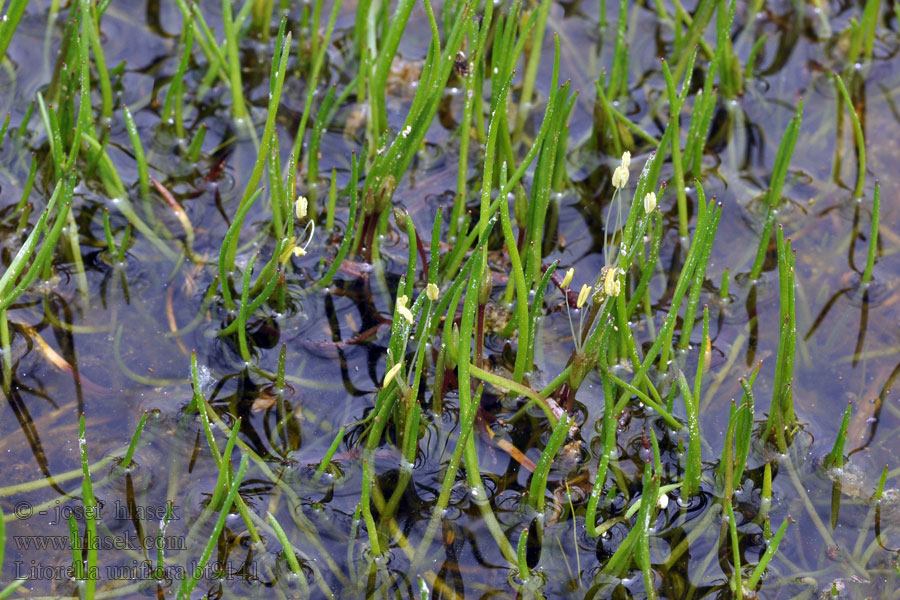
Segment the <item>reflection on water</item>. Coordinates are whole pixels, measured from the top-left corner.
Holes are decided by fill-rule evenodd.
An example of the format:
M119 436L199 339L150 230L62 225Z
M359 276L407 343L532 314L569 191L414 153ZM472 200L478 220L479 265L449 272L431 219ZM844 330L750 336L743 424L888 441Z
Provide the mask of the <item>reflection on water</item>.
M219 475L197 416L183 416L191 396L188 367L193 349L202 368L202 392L225 425L239 424L240 451L264 456L268 471L252 466L238 492L253 513L295 526L304 571L318 570L341 597L359 597L366 589L364 532L357 511L362 474L357 443L384 373L393 295L406 264L405 237L397 233L384 240L380 267L347 260L332 285L319 293L306 290L341 240L318 235L287 277L283 311L262 307L247 327L258 365L247 370L231 338L215 335L233 317L207 295L217 273L213 264L255 160L253 143L233 128L226 91L215 87L190 105L185 127L208 129L199 162L186 161L179 140L159 122L164 93L178 65L181 17L173 2L112 2L102 22L106 64L118 67L116 94L135 116L153 176L183 207L194 226L196 261L178 268L140 235L121 266L106 251L102 214L107 206L113 235L119 240L127 223L100 185L78 184L73 201L89 294L82 297L71 259L64 254L51 277L10 309L14 379L0 419L1 497L8 528L3 580L43 565L72 564L70 545L26 546L36 540L68 540L67 515L82 506L77 417L84 412L95 493L103 508L100 540L126 540L100 553L100 587L110 592L146 579L161 516L133 512L174 503L165 538L199 549L212 531L212 521L200 521ZM896 273L900 272L898 144L900 74L894 6L882 3L872 64L848 65L845 29L862 12L857 2L738 2L731 36L743 64L757 39L766 34L744 95L717 107L703 164L703 188L725 205L701 298L711 315L710 371L702 400L703 457L718 457L731 400L742 393L738 380L762 362L755 389L760 417L771 396L778 336L777 266L772 245L759 282L747 280L765 216L762 204L782 133L802 96L807 108L777 216L796 252L798 337L793 391L803 431L796 439L799 475L815 507L804 506L787 476L775 476L771 523L794 517L760 595L782 598L834 588L846 597L894 597L898 501L893 470L874 524L869 502L883 465L897 466L899 415L891 389L900 372ZM607 29L597 29L596 3L576 1L554 4L548 27L561 35L562 76L581 91L570 121L568 169L572 184L555 197L559 219L547 255L586 277L601 270L609 176L618 159L595 127L594 81L609 67L617 15L610 1ZM608 584L597 573L629 530L620 522L598 539L585 535L583 513L598 461L595 422L603 413L600 375L587 379L575 403L583 443L566 447L551 471L542 545L528 547L528 566L540 565L543 595L555 598L645 595L641 575ZM711 478L689 506L680 506L675 492L655 523L650 548L661 595L676 598L728 595L729 560ZM455 487L428 565L439 577L438 596L508 597L514 576L488 533L470 489ZM524 420L503 424L517 408L486 394L483 404L493 419L478 436L482 475L501 527L511 534L536 521L522 496L549 433ZM455 392L444 396L441 413L424 410L425 430L414 465L404 465L399 451L387 443L376 453L374 468L385 494L405 475L413 479L399 500L397 529L413 542L422 535L439 490L459 419ZM235 514L213 556L219 568L198 588L218 597L291 597L299 592L275 538L254 546ZM393 199L411 214L419 231L428 231L438 207L453 200L459 143L454 133L463 104L458 90L450 90L425 145ZM12 130L52 74L67 10L48 24L49 2L30 3L0 73L0 111L10 111ZM629 93L616 106L652 137L662 136L664 124L656 116L665 88L658 60L672 48L672 32L649 1L629 9ZM634 404L620 417L616 481L627 484L602 509L606 520L622 515L639 489L647 430L657 432L666 473L682 473L680 442ZM0 234L5 265L22 243L16 209L32 160L46 161L48 140L39 119L31 118L20 144L6 142L0 152ZM333 168L342 187L349 180L349 158L364 138L351 95L322 139L319 167L324 191ZM427 45L425 12L416 8L390 86L389 124L401 125ZM767 457L753 453L735 506L745 563L755 563L766 546L755 512ZM571 351L568 324L559 296L550 297L537 341L538 379L559 373ZM247 39L241 50L254 121L264 114L273 44ZM868 147L867 183L862 198L853 198L857 152L848 115L841 108L831 71L846 72ZM354 7L347 5L338 21L320 88L348 86ZM833 505L833 481L820 468L848 400L855 406L847 444L852 458L838 480L839 512ZM136 207L140 201L136 168L120 114L108 126L108 150ZM278 123L282 157L289 154L307 83L288 76ZM874 285L861 290L875 178L881 182L881 223ZM660 263L676 274L684 258L672 193L661 198L667 227ZM259 204L248 215L237 263L275 247L263 232L267 208ZM419 588L402 548L392 548L381 564L401 597ZM39 596L78 594L68 575L35 570L25 587ZM151 412L132 467L124 474L114 463L146 410ZM659 316L665 314L675 279L661 271L650 286ZM349 425L331 468L319 478L313 473L337 432ZM49 169L40 169L30 198L41 207L55 184ZM158 198L148 208L172 232L182 232L177 216ZM502 337L487 338L485 352L500 364L510 351ZM271 383L283 347L287 366L283 393ZM184 80L189 96L200 87L205 69L191 68ZM634 161L641 164L655 147L637 137ZM218 2L201 5L208 22L222 22ZM865 578L852 565L850 553L867 555ZM124 597L156 594L152 585L120 592ZM544 61L537 81L548 86L550 61ZM652 334L643 321L635 327L644 340ZM696 71L694 87L702 86L706 66ZM498 255L495 282L507 273ZM176 544L166 556L187 560ZM723 273L730 285L726 299L720 294Z

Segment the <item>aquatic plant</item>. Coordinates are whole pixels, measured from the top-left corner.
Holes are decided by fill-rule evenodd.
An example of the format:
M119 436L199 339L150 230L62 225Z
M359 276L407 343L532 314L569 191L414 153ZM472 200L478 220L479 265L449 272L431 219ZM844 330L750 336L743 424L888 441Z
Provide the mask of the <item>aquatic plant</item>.
M38 471L6 463L9 483L0 489L0 564L9 583L1 592L112 598L133 595L311 597L462 597L468 591L527 597L750 597L850 595L893 597L897 469L867 477L862 448L882 464L893 461L896 448L877 426L896 428L897 409L885 400L898 375L896 343L866 341L869 316L891 290L896 218L872 172L890 173L893 158L872 119L898 118L893 99L896 34L897 7L870 0L832 15L824 4L713 1L641 3L465 2L285 2L147 3L142 20L109 0L38 6L12 0L0 25L0 52L13 99L1 128L0 356L3 395L17 416L5 432L14 461L28 448ZM27 530L53 536L54 526L25 521L64 505L65 581L19 569L23 556L41 563L60 557L22 545ZM150 66L118 42L132 26L164 48ZM853 377L856 403L829 402L823 366ZM782 75L800 43L822 61L802 68L803 87ZM837 354L847 316L859 309L860 321L853 352ZM31 21L44 23L43 65L22 64L35 35ZM826 168L806 154L834 138ZM104 548L124 527L139 542ZM850 273L834 277L834 257L847 253ZM872 109L873 81L883 89L883 110ZM852 136L855 160L844 163L843 138ZM102 509L122 503L128 518L115 519ZM827 95L833 119L812 102Z

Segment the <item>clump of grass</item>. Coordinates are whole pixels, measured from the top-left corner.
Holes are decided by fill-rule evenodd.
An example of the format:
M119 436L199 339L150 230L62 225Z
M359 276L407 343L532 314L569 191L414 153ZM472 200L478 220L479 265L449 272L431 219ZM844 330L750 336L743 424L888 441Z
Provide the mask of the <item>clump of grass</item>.
M778 321L762 325L780 334L767 419L756 428L758 366L736 382L719 455L711 450L701 397L732 371L713 374L715 336L708 303L729 299L729 273L710 270L723 204L711 196L703 162L721 98L734 103L746 92L765 38L754 44L743 67L733 33L736 2L701 0L690 15L679 2L653 6L672 36L672 55L659 64L665 93L647 101L652 127L631 120L633 8L620 0L608 71L595 84L597 112L587 144L605 151L596 206L603 265L563 269L559 209L572 186L570 125L580 96L563 77L561 38L555 35L549 86L539 80L546 29L554 24L551 2L443 3L443 33L430 1L423 4L430 36L416 91L397 117L388 111L388 80L417 3L358 2L352 32L353 73L323 90L342 3L334 1L323 30L323 0L300 7L300 29L274 0L222 4L221 43L198 6L176 1L183 19L171 78L159 111L161 129L172 128L178 166L197 169L231 142L206 143L214 128L200 122L206 92L222 87L228 112L252 151L244 186L221 212L227 224L212 253L199 239L212 231L159 175L165 160L142 136L136 105L120 107L124 133L118 141L111 123L123 68L106 68L101 24L108 3L80 0L71 7L52 80L5 141L11 118L0 127L0 141L20 147L35 103L43 134L17 205L21 245L0 277L0 344L5 394L17 392L9 314L28 293L47 294L35 288L62 263L70 264L82 307L90 307L92 272L84 256L90 243L100 247L127 291L126 260L135 244L165 261L169 276L202 277L205 286L192 319L179 329L170 300L167 337L187 355L186 334L208 325L216 347L232 351L202 359L231 370L208 399L197 351L190 352L190 377L167 378L138 373L126 365L122 323L112 316L113 356L122 374L140 385L192 387L177 430L197 435L189 469L207 459L213 474L195 519L185 526L190 556L167 556L158 543L154 571L158 594L171 564L186 566L176 597L189 598L201 584L207 567L245 537L254 553L277 539L277 560L292 576L287 587L303 596L389 595L414 586L386 567L388 556L417 577L420 598L450 588L429 566L441 550L455 563L456 541L446 513L461 494L486 534L478 543L524 594L540 593L560 523L583 529L601 557L589 581L580 566L574 578L587 596L615 595L622 579L640 577L648 599L671 594L662 585L705 530L720 533L701 559L700 579L717 556L723 573L721 591L739 598L757 594L791 520L772 531L773 480L781 470L824 541L835 543L797 474L795 439L803 428L794 393L798 285L792 241L777 227ZM369 366L376 390L360 392L372 401L359 419L310 415L305 396L292 400L290 385L319 390L330 383L288 373L288 341L275 355L252 335L252 323L261 317L282 323L306 302L332 303L327 319L342 370L347 364L334 297L353 294L341 270L357 270L373 335L356 340L383 348ZM398 189L415 174L429 130L439 113L460 113L450 135L459 149L451 200L427 216L399 202ZM764 226L749 272L754 283L762 276L804 110L801 100L782 138L769 179ZM302 485L333 497L342 469L353 469L349 525L308 514L309 496L285 480L288 470L304 470ZM336 166L323 160L328 126L347 108L364 115L365 143ZM256 73L243 70L242 42L249 33L268 43L278 14L266 98L254 107L249 87ZM484 446L507 452L514 470L531 470L507 511L494 494L498 479L484 469ZM79 479L85 511L97 509L102 461L89 462L84 412L78 430L81 468L53 482ZM709 506L661 562L653 550L661 519L687 521L688 506L709 500ZM850 57L871 60L881 3L868 0L851 33ZM72 554L76 586L85 598L129 593L98 586L96 547ZM230 378L257 395L249 413L272 409L276 425L259 437L240 398L231 407L216 397ZM563 472L569 507L556 502L565 461L587 440L592 463L579 474L585 495L576 501ZM305 100L292 141L280 113L287 80L298 72L305 78ZM860 116L840 75L833 80L854 124L858 161L854 198L862 197L867 166ZM565 310L571 336L553 342L564 354L559 365L541 355L553 311ZM149 418L146 411L110 478L129 477ZM871 283L878 250L880 187L876 184L863 288ZM424 501L419 473L421 455L438 445L441 470ZM91 542L106 532L101 518L69 519L70 539ZM103 191L102 238L94 239L90 227L97 214L79 206L83 189ZM873 551L862 534L846 562L859 577L867 575ZM825 468L842 468L851 415L848 406ZM26 4L14 0L0 29L0 56L4 55ZM156 540L162 540L175 519L177 476L171 477ZM623 432L633 414L642 420L640 450L623 457ZM669 211L679 239L674 269L663 264ZM870 512L878 538L888 470L883 471ZM136 181L127 185L116 157L124 143ZM766 547L757 560L742 549L760 530ZM56 182L41 211L29 198L47 182ZM2 489L5 497L50 485L44 480ZM179 222L184 239L176 239L157 203ZM447 87L458 84L465 95L447 109ZM348 558L333 556L328 540L345 540ZM587 429L587 407L597 411L595 439ZM415 504L421 526L408 527L406 511ZM490 319L497 306L510 308L502 325ZM751 504L757 515L741 523L742 504ZM535 463L519 448L526 430ZM391 235L406 247L399 255L384 241ZM836 525L841 486L835 486L832 525ZM454 411L459 419L446 428L440 417ZM644 162L632 186L631 160ZM201 78L195 91L187 75L196 69ZM503 407L501 419L487 409L492 401ZM612 532L620 533L615 548L604 548ZM599 3L601 27L606 25L606 2ZM748 486L759 498L744 503ZM439 527L444 548L434 550Z
M791 241L783 238L783 230L779 228L778 239L779 291L780 295L779 310L779 321L781 325L772 400L765 432L764 439L773 439L781 451L785 451L796 427L797 421L795 412L792 381L796 339L796 325L794 267L794 257L791 247Z
M798 103L795 115L788 125L780 143L766 197L766 214L764 226L760 239L760 244L750 272L750 279L755 280L760 276L770 241L773 226L778 205L781 201L781 196L789 165L799 133L803 111L803 100Z

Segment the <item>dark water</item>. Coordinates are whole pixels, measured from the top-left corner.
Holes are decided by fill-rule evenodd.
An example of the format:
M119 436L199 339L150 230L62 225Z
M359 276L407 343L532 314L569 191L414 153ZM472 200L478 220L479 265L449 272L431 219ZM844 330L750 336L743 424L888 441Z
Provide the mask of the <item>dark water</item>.
M194 559L206 537L189 531L215 486L217 471L198 422L180 418L191 397L189 352L196 349L206 397L228 425L241 418L240 440L267 461L268 473L252 463L240 493L256 515L274 514L339 597L362 597L367 586L364 528L353 520L362 481L355 428L335 455L336 470L315 484L310 476L339 428L368 414L383 376L394 290L406 263L405 235L392 234L383 241L383 263L373 271L349 265L323 293L303 293L340 241L320 232L288 275L288 304L283 315L264 308L250 327L260 370L275 372L280 346L286 344L288 430L279 429L271 379L255 369L246 370L234 345L214 335L228 316L214 304L202 311L199 326L179 337L165 334L194 320L216 272L214 265L174 264L139 235L121 270L111 266L103 251L102 209L107 206L117 236L127 223L100 185L90 181L77 186L73 205L90 294L82 297L71 261L61 254L53 278L24 296L9 315L14 331L15 383L0 411L0 499L8 530L2 582L27 573L29 597L77 594L70 578L42 568L71 564L70 547L26 548L24 540L68 538L67 513L82 505L77 421L84 411L95 492L103 507L102 539L157 533L160 508L172 499L175 517L165 535L188 548L168 551L174 565ZM770 397L778 338L777 269L773 252L755 289L746 282L764 220L761 207L781 135L802 96L807 106L778 217L796 252L798 345L793 390L803 430L794 441L795 463L812 505L806 506L786 473L775 474L772 524L794 518L759 595L778 599L821 593L839 579L843 597L897 597L898 577L892 565L900 539L888 504L880 513L878 537L870 518L869 500L885 463L897 469L899 413L891 388L900 369L900 331L896 289L900 263L898 149L900 75L895 7L882 3L873 62L848 66L846 26L863 9L855 2L738 2L732 35L743 62L759 35L769 35L743 98L719 103L704 162L703 189L723 202L724 212L707 273L713 359L704 386L701 428L709 468L719 456L731 399L741 395L738 380L763 360L755 388L759 419ZM162 100L177 65L181 16L173 2L115 1L102 20L106 62L125 66L114 80L117 104L126 103L136 118L153 176L175 195L194 225L197 255L213 263L256 158L253 143L232 126L229 93L220 86L195 99L204 68L192 67L186 78L186 128L208 127L201 161L188 164L172 131L159 123ZM611 172L619 158L596 151L589 139L595 116L594 82L611 61L615 26L598 31L595 2L554 4L547 29L561 34L561 75L581 91L570 121L568 172L572 183L558 196L559 226L551 258L576 269L574 288L593 278L603 266L602 230ZM600 378L594 374L576 397L583 443L555 466L539 562L547 598L585 597L600 567L629 529L620 524L598 540L584 534L583 509L597 464L594 421L603 414ZM730 550L709 488L688 508L672 499L655 524L650 548L661 594L671 598L729 596ZM511 597L510 572L482 522L468 488L460 482L453 494L442 534L425 565L443 581L442 597ZM419 231L428 231L438 206L450 204L455 190L461 91L448 88L447 100L393 201L411 213ZM0 108L17 128L27 106L49 82L67 12L48 23L49 2L30 2L0 72ZM252 549L239 518L233 514L214 557L227 568L227 577L205 577L196 591L220 597L291 597L297 593L275 539ZM658 57L669 53L672 35L650 2L631 5L629 95L619 108L654 137L663 134L654 106L665 95ZM456 398L449 396L443 414L425 413L428 424L396 525L414 543L423 532L456 436ZM5 265L21 242L14 213L34 153L41 166L30 201L42 208L52 189L45 130L36 115L20 144L5 142L0 153L0 211ZM533 517L519 506L529 473L486 436L478 436L479 456L484 479L503 529L516 532ZM133 546L100 550L100 589L110 597L150 597L158 590L140 566L145 554ZM572 348L569 326L559 293L549 297L537 344L538 382L546 383L563 368ZM321 144L322 190L333 167L342 186L349 178L349 155L362 144L351 101L340 107ZM755 516L765 455L753 452L737 507L743 564L755 564L764 547ZM254 121L262 131L273 45L247 38L240 50ZM831 446L847 401L855 405L847 451L852 451L837 517L832 515L832 483L817 466ZM346 2L336 27L320 88L349 84L355 4ZM852 127L830 77L834 71L856 73L850 89L863 122L868 158L865 194L855 199L856 158ZM638 492L642 428L663 429L634 405L624 417L618 437L621 475ZM135 206L140 206L137 173L120 110L110 123L109 151ZM282 158L288 155L305 96L305 81L289 72L278 120ZM881 182L881 224L874 285L865 297L858 284L868 246L875 178ZM247 217L237 262L244 265L257 249L271 252L266 205L259 203ZM152 411L130 477L114 476L104 458L127 444L143 411ZM428 47L424 8L417 6L398 52L415 73ZM660 264L677 269L682 259L672 193L661 200L669 220ZM506 437L535 462L549 433L521 421ZM393 547L385 565L401 598L417 586L402 548ZM399 127L414 91L409 80L390 86L389 121ZM375 457L382 486L399 476L400 454L386 445ZM658 328L667 308L668 275L660 272L651 286ZM599 595L644 596L644 583L637 573ZM156 196L150 210L173 232L181 232L172 211ZM677 438L662 439L666 469L678 473ZM221 5L205 2L206 21L221 24ZM724 270L730 270L730 299L721 301L718 290ZM544 60L537 88L545 99L551 63ZM147 510L136 519L117 512L130 502ZM639 166L653 148L639 141L634 160ZM489 355L503 354L503 340L487 339ZM691 531L698 535L676 559L673 552ZM51 476L55 478L29 490L13 486ZM491 412L502 418L513 412L497 401ZM347 220L346 199L338 208L339 230ZM48 358L53 352L70 365L62 370ZM617 20L615 2L609 2L609 23ZM310 523L318 541L299 532ZM608 515L624 507L620 494ZM899 487L891 470L886 488ZM548 34L543 54L553 55Z

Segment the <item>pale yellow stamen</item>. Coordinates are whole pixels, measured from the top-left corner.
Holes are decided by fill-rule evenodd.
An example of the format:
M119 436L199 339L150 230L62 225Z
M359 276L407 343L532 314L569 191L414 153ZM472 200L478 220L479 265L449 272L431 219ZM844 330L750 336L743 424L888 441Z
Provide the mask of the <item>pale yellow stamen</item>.
M657 198L655 192L650 192L645 195L643 202L644 209L646 214L650 213L656 208L657 202Z
M629 172L627 168L621 165L614 170L612 178L612 183L615 188L620 189L624 188L627 183L629 176Z
M303 219L307 216L308 206L308 199L304 196L300 195L297 199L295 203L295 212L298 219Z
M608 297L616 297L620 292L621 286L618 277L618 270L615 266L608 270L604 279L604 291Z
M590 294L591 290L591 286L586 285L588 284L583 284L578 296L576 303L577 308L582 308Z
M285 245L279 256L279 259L282 264L286 264L290 259L292 252L296 247L296 237L291 237Z
M387 387L400 370L402 366L402 363L397 363L386 372L383 382L383 387Z
M405 319L411 324L414 320L411 311L407 308L408 298L406 295L400 295L397 300L397 312Z

